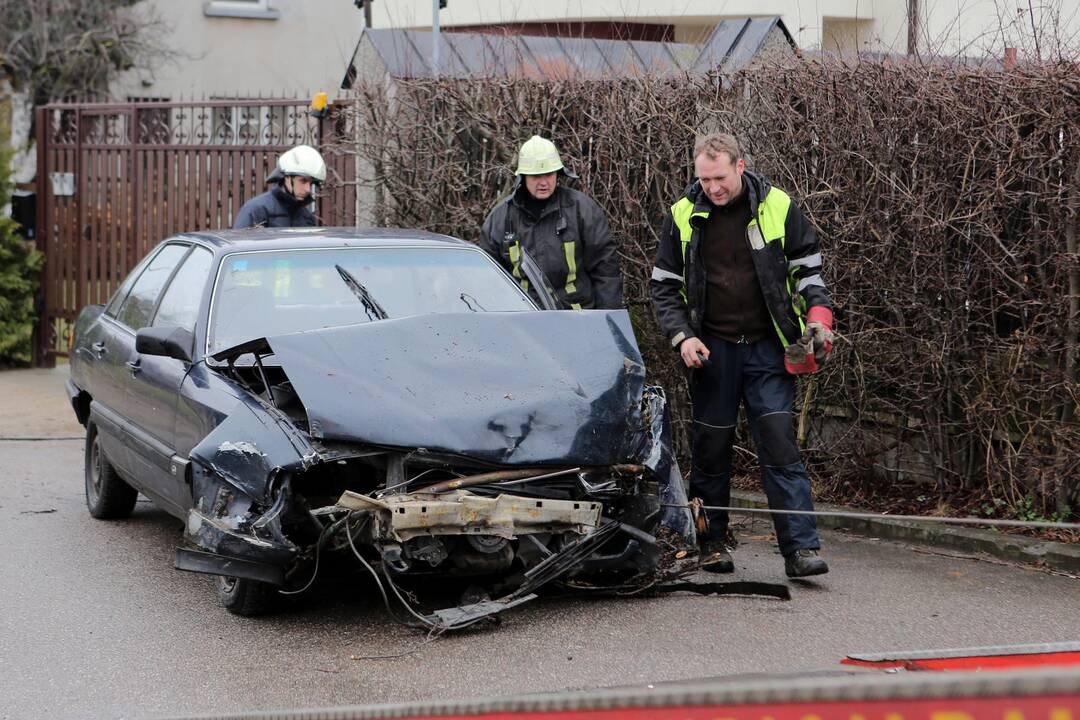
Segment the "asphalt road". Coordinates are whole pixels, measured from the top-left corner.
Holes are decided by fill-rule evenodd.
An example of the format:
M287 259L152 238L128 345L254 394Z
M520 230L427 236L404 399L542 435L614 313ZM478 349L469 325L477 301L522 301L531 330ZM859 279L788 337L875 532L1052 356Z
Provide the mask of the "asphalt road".
M898 544L830 533L823 538L833 571L819 581L791 583L792 601L691 595L607 600L544 599L509 613L500 627L443 637L398 660L356 660L355 656L392 654L417 649L424 636L391 622L372 588L363 584L320 586L281 615L257 620L233 617L217 606L210 580L172 569L173 551L180 539L180 523L143 501L129 520L107 522L90 519L82 499L82 441L58 439L0 441L0 718L131 717L477 697L639 684L750 673L784 673L835 669L848 653L1080 640L1080 581L1031 569L938 555ZM768 536L768 526L760 521L742 531L743 544L736 554L738 578L784 583L782 563ZM19 412L12 395L0 394L0 414ZM44 426L43 434L71 438L71 426ZM12 427L0 424L0 437L13 437Z

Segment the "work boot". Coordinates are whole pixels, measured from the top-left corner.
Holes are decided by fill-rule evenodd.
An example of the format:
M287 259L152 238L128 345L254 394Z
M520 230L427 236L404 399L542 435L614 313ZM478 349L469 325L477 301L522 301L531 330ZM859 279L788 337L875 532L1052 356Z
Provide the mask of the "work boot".
M730 551L732 547L723 540L707 540L703 543L700 560L701 569L709 572L720 573L733 573L734 565Z
M785 569L787 577L798 578L824 574L829 571L828 565L818 554L817 550L809 549L800 549L785 558Z

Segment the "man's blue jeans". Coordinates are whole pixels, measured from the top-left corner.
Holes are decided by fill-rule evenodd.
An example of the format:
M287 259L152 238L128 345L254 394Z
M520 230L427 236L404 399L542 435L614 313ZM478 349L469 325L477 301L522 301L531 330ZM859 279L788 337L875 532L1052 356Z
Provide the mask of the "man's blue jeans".
M754 343L736 343L703 335L701 339L711 352L709 365L692 371L690 386L693 403L693 459L690 484L692 496L701 498L705 505L730 506L730 483L733 446L740 402L744 404L758 456L764 490L771 509L812 510L811 487L795 438L793 411L795 380L784 368L783 348L774 336ZM774 515L773 520L780 552L786 557L800 549L818 549L820 545L814 517L799 515ZM710 533L702 540L722 540L727 533L728 515L725 511L709 511Z

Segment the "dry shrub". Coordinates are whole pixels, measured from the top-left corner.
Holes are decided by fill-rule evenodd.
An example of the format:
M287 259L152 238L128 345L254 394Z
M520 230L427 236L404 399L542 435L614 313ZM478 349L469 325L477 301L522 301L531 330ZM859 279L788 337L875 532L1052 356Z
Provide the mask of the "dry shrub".
M347 150L360 155L361 183L374 192L376 224L422 228L475 240L486 212L512 187L512 164L518 144L535 132L553 139L581 178L580 185L606 209L619 244L627 301L652 377L669 388L684 457L688 415L685 378L657 327L647 297L661 215L692 179L690 154L696 132L725 129L743 138L755 168L792 194L820 232L840 333L833 362L798 393L805 412L800 430L812 469L835 475L872 473L887 482L932 482L941 498L973 492L1058 511L1075 502L1080 476L1077 363L1080 281L1076 243L1080 190L1080 76L1072 65L1026 67L1006 72L958 66L825 61L751 70L731 77L542 82L515 80L413 80L362 87L353 108L356 137Z

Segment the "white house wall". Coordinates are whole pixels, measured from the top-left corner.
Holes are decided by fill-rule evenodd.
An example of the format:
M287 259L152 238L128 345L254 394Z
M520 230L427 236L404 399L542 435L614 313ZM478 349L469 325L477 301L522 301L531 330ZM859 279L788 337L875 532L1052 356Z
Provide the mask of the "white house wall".
M18 184L26 184L32 182L36 174L37 158L33 139L30 135L33 110L30 98L27 94L11 92L9 87L5 82L0 85L0 96L8 97L10 110L10 146L14 152L11 161L11 182Z
M949 55L988 56L1000 58L1004 47L1010 46L1018 48L1022 59L1033 59L1035 55L1035 33L1039 35L1039 53L1043 59L1056 59L1060 57L1053 41L1055 37L1065 40L1071 47L1063 54L1070 58L1080 47L1080 0L1042 0L1032 3L1002 0L920 0L924 3L923 27L920 33L920 46ZM1034 10L1034 19L1027 13Z
M677 42L699 40L700 29L725 18L765 17L780 16L800 47L815 48L820 47L823 16L874 19L878 35L886 42L906 42L906 0L682 0L678 2L655 0L553 0L546 2L493 2L481 0L449 0L447 8L439 15L442 26L513 23L576 21L617 22L636 22L674 25ZM389 2L377 0L373 7L375 25L379 26L431 28L431 3L425 0L396 0Z
M908 0L679 0L551 0L541 3L531 1L451 0L439 16L442 26L490 24L575 21L663 23L675 26L675 41L699 41L701 29L725 17L780 16L800 47L807 49L831 49L823 46L829 21L870 21L858 24L858 50L906 53ZM1031 45L1031 22L1026 13L1030 6L1036 14L1036 26L1049 33L1048 27L1055 16L1062 18L1061 35L1073 39L1080 35L1080 0L1041 0L1032 4L1011 0L918 0L920 19L919 50L950 56L959 54L1000 56L1006 44L1021 48ZM372 7L376 27L431 28L431 2L427 0L377 0ZM853 24L839 22L839 28L845 33ZM1006 28L1005 34L995 32L1000 25Z
M226 98L242 95L299 94L323 89L334 96L363 26L363 13L349 0L265 0L277 19L215 17L205 14L206 0L145 0L170 28L167 36L182 57L152 73L130 74L113 91L117 97L177 98L190 95ZM448 0L448 7L439 13L442 27L513 23L560 22L632 22L673 25L675 41L701 41L718 19L753 16L780 16L801 48L844 51L906 52L908 0L678 0L550 0L546 1ZM1023 58L1032 47L1030 18L1016 13L1029 5L1008 0L918 0L920 11L919 50L947 55L964 54L1001 57L1005 45L1019 46ZM374 27L431 28L431 0L373 0ZM1041 0L1033 5L1037 26L1047 33L1054 15L1061 18L1060 34L1071 37L1080 34L1080 0Z
M363 13L356 9L351 0L272 0L269 5L278 15L277 19L261 19L206 16L203 0L146 0L169 28L168 37L174 49L185 56L174 62L165 64L152 73L129 74L115 87L114 94L120 97L147 97L177 99L191 95L221 98L275 94L297 95L322 90L334 97L363 27Z

